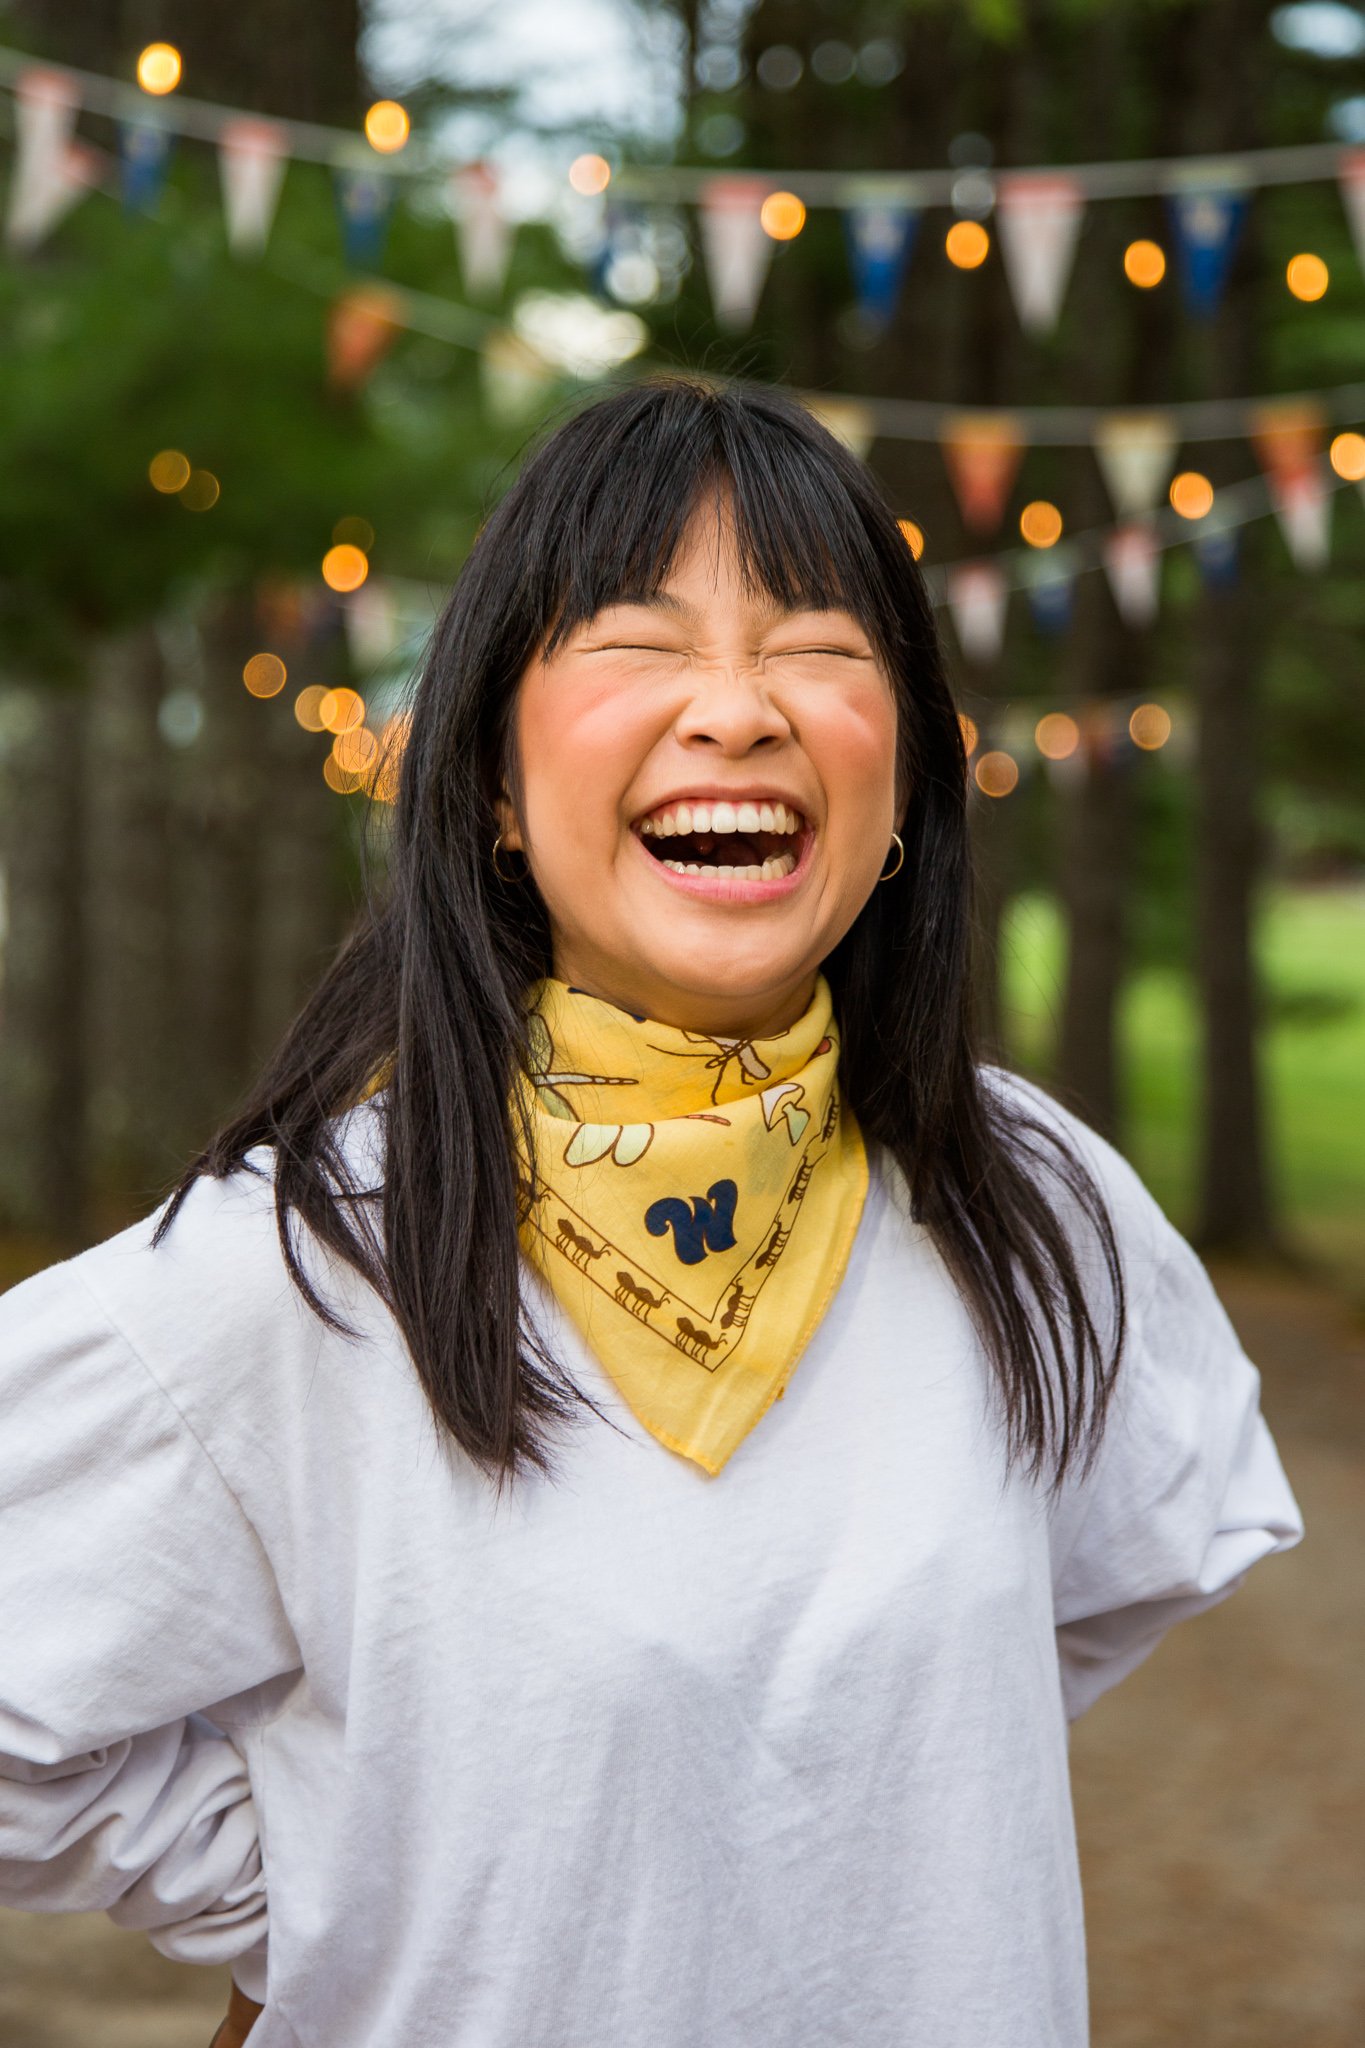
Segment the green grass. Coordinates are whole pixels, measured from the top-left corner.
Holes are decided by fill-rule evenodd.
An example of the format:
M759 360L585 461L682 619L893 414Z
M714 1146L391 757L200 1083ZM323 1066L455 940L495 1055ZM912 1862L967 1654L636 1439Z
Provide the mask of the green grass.
M1282 1212L1292 1239L1358 1286L1365 1269L1365 888L1270 890L1264 901L1256 942L1268 1009L1262 1040L1270 1154ZM1172 1220L1188 1230L1195 1204L1199 1025L1189 978L1167 970L1149 970L1131 980L1121 1007L1120 1026L1127 1119L1122 1146ZM1018 898L1007 926L1004 953L1004 983L1010 1056L1022 1068L1045 1077L1052 1071L1064 954L1064 935L1056 903L1040 895Z

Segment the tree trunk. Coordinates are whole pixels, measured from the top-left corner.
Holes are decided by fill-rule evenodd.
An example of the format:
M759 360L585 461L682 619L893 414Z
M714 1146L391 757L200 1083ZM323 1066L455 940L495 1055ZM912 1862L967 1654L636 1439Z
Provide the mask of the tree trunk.
M17 686L5 691L0 779L0 855L7 909L0 1002L0 1200L9 1225L38 1234L69 1252L84 1243L88 1214L86 984L88 919L86 896L86 698L79 686L59 686Z

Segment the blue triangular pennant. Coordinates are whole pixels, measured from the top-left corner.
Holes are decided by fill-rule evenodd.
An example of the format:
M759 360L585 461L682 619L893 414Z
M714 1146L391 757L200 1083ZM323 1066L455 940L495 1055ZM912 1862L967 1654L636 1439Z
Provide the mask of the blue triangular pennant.
M1042 554L1028 557L1024 565L1026 590L1032 617L1040 630L1051 635L1060 635L1068 629L1072 618L1076 564L1073 552L1063 544Z
M870 326L884 330L893 319L906 267L912 250L919 217L915 209L878 202L853 205L844 211L843 222L859 310Z
M153 211L161 193L170 156L173 138L170 130L156 123L132 122L122 124L119 131L121 196L125 209L132 211Z
M1192 543L1203 581L1211 588L1227 588L1237 584L1239 573L1239 533L1236 527L1220 528L1215 527L1194 537Z
M394 198L394 180L385 174L358 167L339 169L335 175L335 190L342 230L344 253L349 265L359 268L376 269L381 260Z
M1235 243L1247 209L1246 193L1234 187L1208 185L1167 194L1167 205L1175 233L1179 279L1186 308L1197 317L1206 318L1215 312L1226 283Z

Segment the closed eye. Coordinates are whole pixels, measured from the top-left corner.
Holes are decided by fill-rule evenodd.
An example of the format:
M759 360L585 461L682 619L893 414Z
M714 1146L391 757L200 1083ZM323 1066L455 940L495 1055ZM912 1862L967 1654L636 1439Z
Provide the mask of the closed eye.
M831 655L854 660L872 659L869 651L830 646L813 646L808 648L773 650L774 658L784 658L811 654Z

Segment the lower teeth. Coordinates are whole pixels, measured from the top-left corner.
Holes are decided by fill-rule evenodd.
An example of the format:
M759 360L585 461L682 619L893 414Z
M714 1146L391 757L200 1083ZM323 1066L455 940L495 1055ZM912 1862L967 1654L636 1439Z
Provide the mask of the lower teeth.
M737 866L690 863L665 859L660 863L674 872L712 877L755 880L780 879L794 871L797 861L793 854L785 853L768 859L760 865Z

